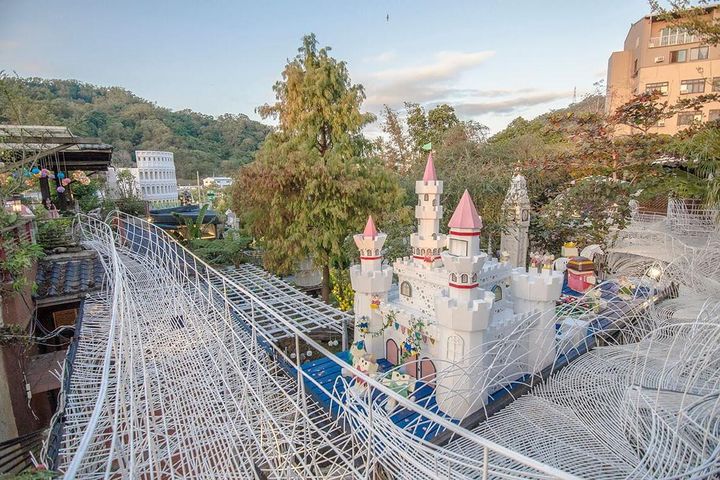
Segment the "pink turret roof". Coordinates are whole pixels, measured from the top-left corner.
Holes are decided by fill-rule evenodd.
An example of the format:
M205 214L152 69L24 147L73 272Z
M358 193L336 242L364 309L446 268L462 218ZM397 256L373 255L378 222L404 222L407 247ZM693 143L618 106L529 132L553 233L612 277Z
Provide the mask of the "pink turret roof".
M434 165L432 156L432 152L429 152L428 158L424 172L423 181L427 182L432 181L437 181L437 178Z
M470 196L469 192L465 190L452 217L451 218L448 225L452 228L471 229L482 229L482 221Z
M378 233L373 220L371 214L368 218L363 234L364 237L369 237L374 239L377 235Z

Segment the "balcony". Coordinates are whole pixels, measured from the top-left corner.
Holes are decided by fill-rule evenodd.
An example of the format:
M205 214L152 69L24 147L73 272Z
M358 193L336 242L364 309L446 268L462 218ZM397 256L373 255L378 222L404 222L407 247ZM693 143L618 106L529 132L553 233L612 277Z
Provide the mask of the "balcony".
M685 32L678 33L655 37L650 38L649 43L649 48L654 48L700 42L700 37L696 35Z

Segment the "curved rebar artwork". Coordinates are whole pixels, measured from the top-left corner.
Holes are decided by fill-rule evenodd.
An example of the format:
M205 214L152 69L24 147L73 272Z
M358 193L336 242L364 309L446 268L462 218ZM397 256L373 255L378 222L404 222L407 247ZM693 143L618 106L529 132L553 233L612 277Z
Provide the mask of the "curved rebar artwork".
M720 243L712 240L702 245L685 245L670 232L623 232L629 242L661 242L674 255L667 261L659 255L642 258L618 249L608 257L616 274L627 276L637 287L628 299L615 280L605 281L578 299L558 307L553 315L531 314L506 337L489 340L480 353L467 351L461 362L436 362L437 375L462 375L463 369L482 369L481 381L465 387L478 396L463 418L450 418L437 408L433 396L468 398L467 391L439 391L432 378L419 378L412 393L404 396L388 386L399 367L372 378L357 370L248 289L204 263L151 223L115 212L104 221L80 215L75 224L85 246L99 252L106 270L106 289L86 300L74 361L64 365L68 388L62 390L57 420L62 426L62 442L55 465L68 478L668 478L711 478L719 475L720 423ZM345 368L352 376L339 375L330 389L306 372L301 362L300 345L310 347L335 368ZM544 321L557 327L554 359L528 358L527 347ZM256 320L261 316L272 321L294 345L293 356ZM419 389L433 390L423 398Z

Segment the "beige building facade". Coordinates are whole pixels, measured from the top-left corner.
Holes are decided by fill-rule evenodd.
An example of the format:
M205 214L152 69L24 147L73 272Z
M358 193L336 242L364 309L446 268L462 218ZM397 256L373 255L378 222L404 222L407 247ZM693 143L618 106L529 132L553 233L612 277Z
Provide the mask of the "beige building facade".
M660 101L667 101L671 106L682 98L690 98L709 93L720 93L720 47L703 44L699 38L656 17L646 16L632 25L625 40L623 51L612 52L608 64L606 112L611 113L635 95L647 91L658 90L661 94ZM708 102L700 112L689 111L681 112L659 123L651 132L657 133L674 134L693 123L720 119L720 102ZM720 19L720 8L714 7L708 10L708 18Z

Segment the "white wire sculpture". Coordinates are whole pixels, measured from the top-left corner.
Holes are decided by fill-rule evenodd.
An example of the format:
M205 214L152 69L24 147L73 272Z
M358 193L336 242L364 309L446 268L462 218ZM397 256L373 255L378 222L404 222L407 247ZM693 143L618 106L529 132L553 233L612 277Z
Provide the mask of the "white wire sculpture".
M710 478L718 473L720 365L720 306L717 269L711 265L720 255L718 243L684 251L682 256L659 266L662 274L629 275L633 292L623 292L617 281L604 282L578 300L559 308L554 315L532 314L506 338L491 339L482 356L470 351L458 362L436 362L437 374L461 375L468 368L484 370L481 381L466 388L483 393L464 419L449 419L432 405L433 394L462 395L458 392L435 392L417 401L383 385L392 370L376 378L365 375L328 350L312 336L315 328L338 332L344 316L330 314L314 323L293 304L296 315L283 316L289 302L281 288L242 285L242 275L228 278L201 261L151 223L116 212L105 221L80 215L76 223L84 245L99 252L107 272L106 290L87 299L74 360L64 368L69 387L61 393L62 443L56 465L67 478L626 478ZM355 379L338 375L330 390L303 368L301 348L318 352L332 369L346 368ZM545 321L557 325L554 358L528 359L528 346ZM654 306L679 281L705 299L694 320L676 315L688 307L679 298ZM416 388L433 389L433 377L420 378ZM294 353L280 346L279 341L294 341ZM330 408L322 406L319 397L329 399ZM687 277L679 273L686 268L694 269ZM360 379L368 388L353 388ZM412 362L394 370L413 369Z

